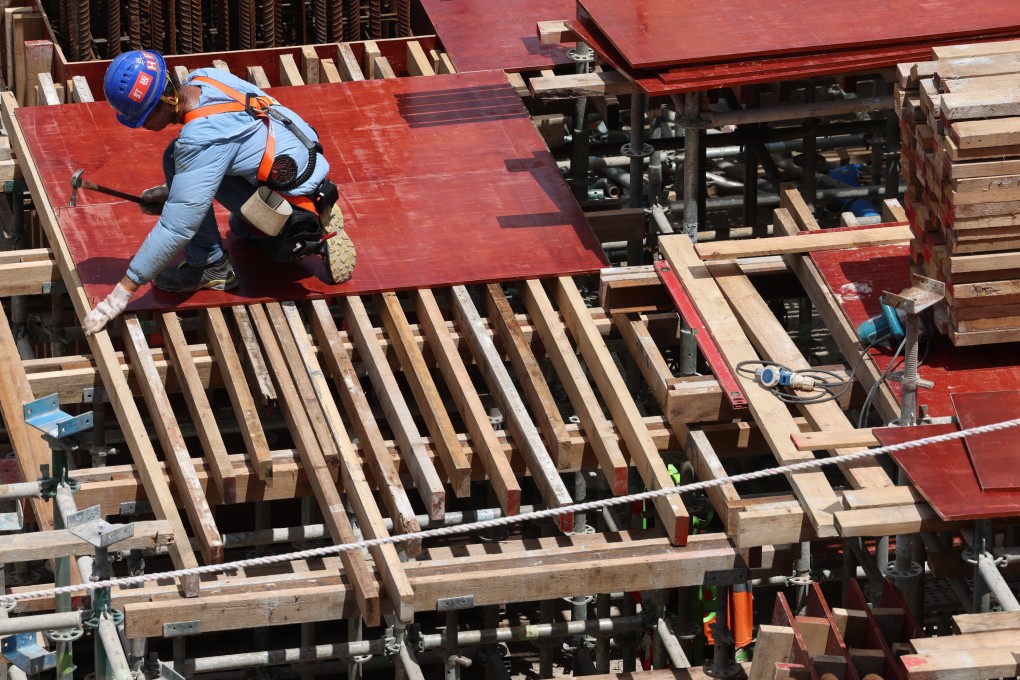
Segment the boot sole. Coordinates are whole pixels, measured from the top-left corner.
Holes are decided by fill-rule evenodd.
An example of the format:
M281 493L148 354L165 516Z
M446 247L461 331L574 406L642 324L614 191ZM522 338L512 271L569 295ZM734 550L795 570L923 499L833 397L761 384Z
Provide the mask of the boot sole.
M328 225L323 229L323 234L335 232L335 235L326 241L326 251L323 255L324 263L334 284L339 284L351 279L356 262L356 253L354 245L344 229L344 219L340 208L334 204Z

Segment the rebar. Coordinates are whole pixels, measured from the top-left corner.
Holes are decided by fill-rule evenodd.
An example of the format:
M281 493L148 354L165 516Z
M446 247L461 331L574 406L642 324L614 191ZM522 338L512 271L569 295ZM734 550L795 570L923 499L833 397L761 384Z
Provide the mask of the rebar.
M329 17L327 9L328 4L326 0L313 0L314 24L315 37L316 43L327 43L329 34Z
M344 39L347 41L356 41L361 39L361 4L360 0L343 0L345 18Z
M228 0L214 0L212 4L212 10L217 33L215 37L214 49L221 51L226 51L231 49L229 11Z
M76 4L77 11L76 23L74 25L74 35L72 49L72 54L76 55L75 60L80 61L85 61L92 60L94 56L92 48L92 41L90 19L90 4L89 0L78 0Z
M192 20L190 5L191 0L180 0L177 6L177 23L179 30L177 45L179 53L187 54L191 52Z
M381 0L369 0L369 39L378 39L382 38L382 23Z
M192 34L191 41L191 52L196 54L204 51L203 33L204 27L202 8L202 0L191 0L190 5Z
M410 0L396 0L397 26L397 37L408 37L412 35L411 22L411 13Z
M163 47L166 39L164 34L165 16L164 14L162 0L152 0L149 12L149 23L152 33L153 38L150 40L150 44Z
M273 46L281 46L285 45L286 40L285 36L283 18L283 8L281 0L271 0L272 5L274 34L273 41Z
M120 0L108 0L107 5L107 35L106 58L111 59L120 54L121 15L120 8Z
M244 50L255 49L257 45L256 40L256 12L254 0L240 0L239 5L239 13L238 36L240 49Z

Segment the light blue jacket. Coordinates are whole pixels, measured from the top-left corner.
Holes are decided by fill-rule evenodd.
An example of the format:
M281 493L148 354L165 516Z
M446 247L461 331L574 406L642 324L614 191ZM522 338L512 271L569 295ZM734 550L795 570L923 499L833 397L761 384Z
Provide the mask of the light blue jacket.
M257 186L256 174L265 150L268 135L266 123L244 112L227 112L191 120L181 128L174 153L175 170L168 199L159 220L148 235L128 267L127 276L138 284L150 282L197 233L225 176L237 176L250 183L253 193ZM220 69L209 68L193 71L181 84L198 86L201 90L198 107L233 101L214 86L192 81L198 75L219 81L238 91L264 96L266 92ZM297 161L299 175L308 164L308 152L295 135L278 122L273 123L277 156L288 155ZM309 195L329 173L329 163L319 154L313 174L306 182L291 192L295 195ZM276 109L292 120L311 141L318 139L315 131L290 109L281 106Z

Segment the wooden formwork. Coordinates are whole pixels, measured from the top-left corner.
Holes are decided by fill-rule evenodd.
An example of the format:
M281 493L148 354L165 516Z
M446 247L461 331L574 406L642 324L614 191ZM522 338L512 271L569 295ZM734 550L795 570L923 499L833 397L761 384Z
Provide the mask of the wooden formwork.
M669 361L678 348L679 319L657 278L643 267L603 271L598 302L592 300L600 282L569 277L294 303L273 303L123 318L112 332L90 337L85 353L21 360L7 316L0 324L0 409L24 479L34 479L50 453L22 420L22 403L55 391L69 408L78 408L102 385L117 419L107 438L125 443L132 461L76 470L78 508L99 504L105 516L125 515L147 502L156 520L137 523L133 546L167 554L176 569L229 561L244 554L228 542L221 517L244 504L314 499L323 538L335 543L413 532L457 507L497 507L505 516L518 513L522 505L565 506L575 500L563 475L595 472L600 496L673 486L666 462L688 459L700 479L722 478L730 465L771 466L815 457L792 442L801 430L846 432L853 429L837 402L807 407L798 415L747 387L751 411L733 412L713 379L675 377ZM306 560L113 590L113 604L124 612L127 637L162 637L168 623L201 621L201 633L359 617L374 626L391 614L404 621L466 595L476 607L589 594L701 586L705 572L748 565L755 575L786 574L788 545L818 538L875 536L946 528L909 487L896 487L880 463L846 465L838 473L796 473L777 485L743 492L723 484L707 494L726 531L688 536L690 512L678 495L656 500L652 530L574 533L573 514L558 516L554 535L535 538L536 528L523 524L495 547L470 534L454 541L410 542L314 560ZM662 250L676 271L687 272L702 314L724 339L729 361L763 357L795 367L808 364L750 281L795 272L845 355L854 356L860 345L809 261L797 252L752 263L706 268L692 248L668 242ZM37 296L62 280L78 319L89 308L11 112L16 104L5 96L4 119L49 246L7 253L0 262L0 294ZM87 545L51 528L52 508L33 502L41 534L11 538L7 562L89 552ZM319 61L320 81L392 76L385 59L366 47L361 57L338 69ZM450 68L447 61L408 40L405 71L425 75ZM809 218L792 192L777 215L776 231L810 228ZM292 54L278 55L281 83L303 82ZM51 610L51 598L23 601L16 612ZM894 410L892 394L880 389L878 408ZM263 70L246 69L251 81L273 85ZM879 378L871 366L859 379L867 389ZM831 453L854 448L840 442Z

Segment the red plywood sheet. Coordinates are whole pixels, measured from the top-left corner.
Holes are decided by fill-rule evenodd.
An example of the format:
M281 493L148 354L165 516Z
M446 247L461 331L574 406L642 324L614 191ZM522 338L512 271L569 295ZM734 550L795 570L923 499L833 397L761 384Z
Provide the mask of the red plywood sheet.
M955 393L1020 390L1020 363L1015 345L1007 344L969 348L954 348L948 339L936 332L930 351L919 369L920 377L935 382L935 388L918 390L918 403L928 406L929 416L938 417L955 415L950 396ZM886 290L898 292L909 286L910 263L908 246L891 246L816 252L810 255L850 321L855 328L866 319L880 313L879 296ZM873 349L870 355L881 370L890 363L892 350ZM891 388L899 395L899 383L892 383Z
M1020 490L1020 438L1014 430L1010 429L965 437L965 444L982 490ZM951 395L962 430L1020 418L1020 391L988 392Z
M270 267L247 243L227 242L242 284L229 292L201 291L190 296L155 294L146 286L132 303L131 310L205 307L271 299L293 299L543 277L595 271L606 265L600 246L521 103L501 71L275 89L273 94L304 117L320 132L333 179L339 187L347 228L359 252L353 279L339 286L324 284L321 263L314 257L296 265ZM18 109L17 115L91 300L102 299L123 274L127 263L155 221L132 205L95 192L79 192L79 207L68 209L71 173L84 166L86 180L134 192L162 182L161 153L173 134L131 130L117 124L106 103ZM219 208L221 232L227 232L225 213Z
M913 42L949 36L961 37L1020 28L1020 6L1013 0L972 0L963 7L958 0L859 0L853 5L852 16L815 0L720 0L698 3L673 0L577 0L580 5L633 68L642 69L690 63L728 61L776 55Z
M982 491L973 470L962 438L947 442L926 445L891 454L924 498L945 521L1004 518L1020 515L1020 491ZM884 446L948 433L956 430L955 425L924 425L911 427L876 428L873 433Z
M540 21L566 20L575 17L576 7L574 0L422 0L422 4L432 23L438 36L458 71L491 70L519 71L543 69L572 62L566 54L571 45L540 45L535 24Z

